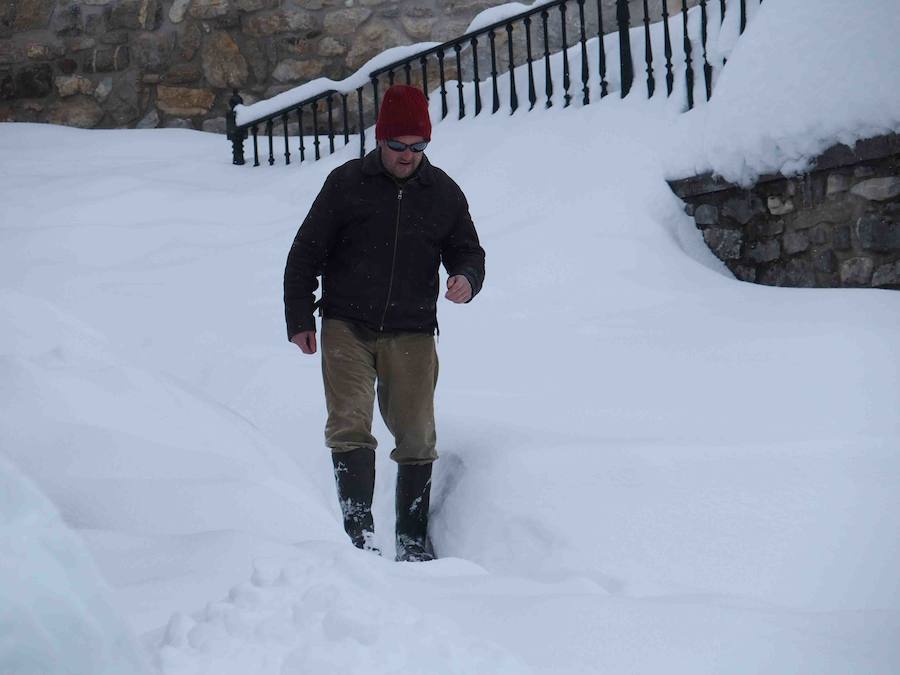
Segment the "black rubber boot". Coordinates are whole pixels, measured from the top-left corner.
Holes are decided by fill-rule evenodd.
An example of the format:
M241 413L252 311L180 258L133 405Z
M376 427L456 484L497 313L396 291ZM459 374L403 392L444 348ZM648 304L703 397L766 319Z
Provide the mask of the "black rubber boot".
M332 453L339 502L343 517L344 527L354 546L381 554L374 544L374 523L371 511L375 479L375 451L369 448L358 448L351 451Z
M432 463L419 465L398 465L396 491L396 561L420 562L434 560L435 556L428 534L428 519L430 502Z

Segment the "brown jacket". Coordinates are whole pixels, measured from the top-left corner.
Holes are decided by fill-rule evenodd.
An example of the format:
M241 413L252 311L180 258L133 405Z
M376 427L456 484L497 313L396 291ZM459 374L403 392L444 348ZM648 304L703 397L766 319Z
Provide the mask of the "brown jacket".
M287 261L284 278L284 297L288 339L301 332L315 329L313 292L318 288L317 275L323 275L322 315L356 322L378 331L401 331L433 333L437 326L436 307L439 290L439 266L442 262L449 275L464 275L470 282L474 296L480 291L484 277L484 254L469 213L467 202L458 184L424 157L416 173L401 184L384 171L378 148L364 158L349 161L331 172L294 239Z

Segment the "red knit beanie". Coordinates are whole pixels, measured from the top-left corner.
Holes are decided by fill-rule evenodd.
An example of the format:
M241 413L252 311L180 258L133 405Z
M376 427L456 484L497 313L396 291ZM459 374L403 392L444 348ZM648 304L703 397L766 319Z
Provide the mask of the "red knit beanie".
M406 85L393 85L385 92L376 124L375 134L376 140L382 140L404 136L420 136L426 140L431 140L431 124L429 116L427 99L420 89Z

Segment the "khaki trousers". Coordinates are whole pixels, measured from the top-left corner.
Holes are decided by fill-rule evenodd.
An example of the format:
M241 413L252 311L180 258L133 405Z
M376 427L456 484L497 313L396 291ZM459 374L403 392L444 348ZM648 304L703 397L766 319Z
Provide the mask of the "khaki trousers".
M326 445L335 453L363 447L376 449L377 441L371 432L376 385L380 413L396 444L390 458L401 464L427 464L437 459L434 414L434 393L438 375L438 362L434 336L417 333L380 333L355 323L325 318L322 323L321 343L323 380L328 417L325 432Z

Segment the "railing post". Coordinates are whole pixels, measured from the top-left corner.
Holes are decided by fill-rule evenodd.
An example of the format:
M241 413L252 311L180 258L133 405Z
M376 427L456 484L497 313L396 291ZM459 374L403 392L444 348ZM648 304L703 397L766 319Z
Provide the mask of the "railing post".
M290 164L290 159L291 155L289 145L288 115L286 112L282 114L282 120L284 139L284 148L285 164L288 165Z
M689 110L694 108L694 96L693 92L694 80L694 74L692 64L692 48L689 33L687 0L682 0L682 10L684 46L686 74L687 100Z
M567 36L566 29L567 5L565 1L559 5L561 24L562 53L563 65L563 73L564 107L569 107L572 96L568 93L571 84L568 54Z
M237 89L233 89L233 94L229 101L229 112L226 118L226 136L232 142L233 165L244 165L245 161L243 147L243 143L247 136L247 130L237 131L236 114L235 109L237 105L243 104L243 100L239 94Z
M422 89L425 96L426 100L430 102L427 72L427 61L425 55L420 58L420 64L422 79Z
M365 130L366 126L364 116L363 96L364 88L362 86L357 89L358 115L358 123L360 142L360 158L365 157L366 151L366 139Z
M473 80L475 99L475 111L474 115L477 116L480 112L482 108L482 102L480 88L480 80L478 64L477 41L477 37L473 36L470 41L472 56L473 76Z
M703 68L706 92L706 100L709 101L711 97L712 81L712 67L709 62L707 45L708 39L708 21L707 0L700 0L701 12L701 35L703 58Z
M536 103L537 97L534 79L532 47L531 28L532 21L530 15L524 19L526 30L526 38L527 60L529 88L528 92L530 105L529 110L533 109Z
M329 153L332 154L335 152L335 132L333 118L333 94L329 94L326 99L327 107L328 136L329 140Z
M586 33L584 8L585 0L577 0L579 11L580 39L581 55L581 61L582 89L583 95L582 104L587 106L590 102L589 76L588 57L586 43Z
M342 101L343 125L344 146L348 145L350 141L349 136L348 106L348 93L341 93Z
M617 18L619 35L620 51L621 95L622 99L628 94L631 88L633 80L633 64L631 55L630 36L630 14L628 4L628 0L617 0Z
M667 97L672 94L674 81L674 74L672 58L673 53L670 34L669 23L670 17L667 6L667 0L662 0L662 12L664 31L664 48L666 67L666 79Z
M552 107L553 85L552 74L550 62L549 33L548 23L549 15L548 10L544 9L541 12L541 16L543 32L544 59L545 67L545 92L547 100L545 105L546 109Z
M515 113L518 108L518 99L516 85L513 40L513 24L511 22L506 24L505 28L507 35L507 40L509 64L510 92L510 98L511 114Z
M462 120L465 116L465 107L464 88L462 74L462 64L461 57L462 45L458 42L454 44L455 57L457 72L458 108L458 118Z
M437 51L439 69L441 105L442 112L441 117L442 120L446 118L448 113L448 104L447 97L446 78L444 64L445 57L444 50Z
M492 106L492 115L498 111L500 106L498 84L498 74L496 54L496 37L495 32L492 28L488 33L491 55L491 66L492 88L493 101Z
M600 78L600 95L601 99L608 95L608 84L606 78L606 58L604 38L603 13L603 9L601 0L597 0L598 26L598 48L599 52L598 67Z
M297 116L299 132L299 141L300 161L301 163L306 160L305 153L304 124L303 107L302 105L297 108Z
M651 39L650 20L648 4L648 0L643 0L643 18L645 38L645 56L647 79L647 84L648 98L652 98L655 91L655 82L653 70L653 57Z

